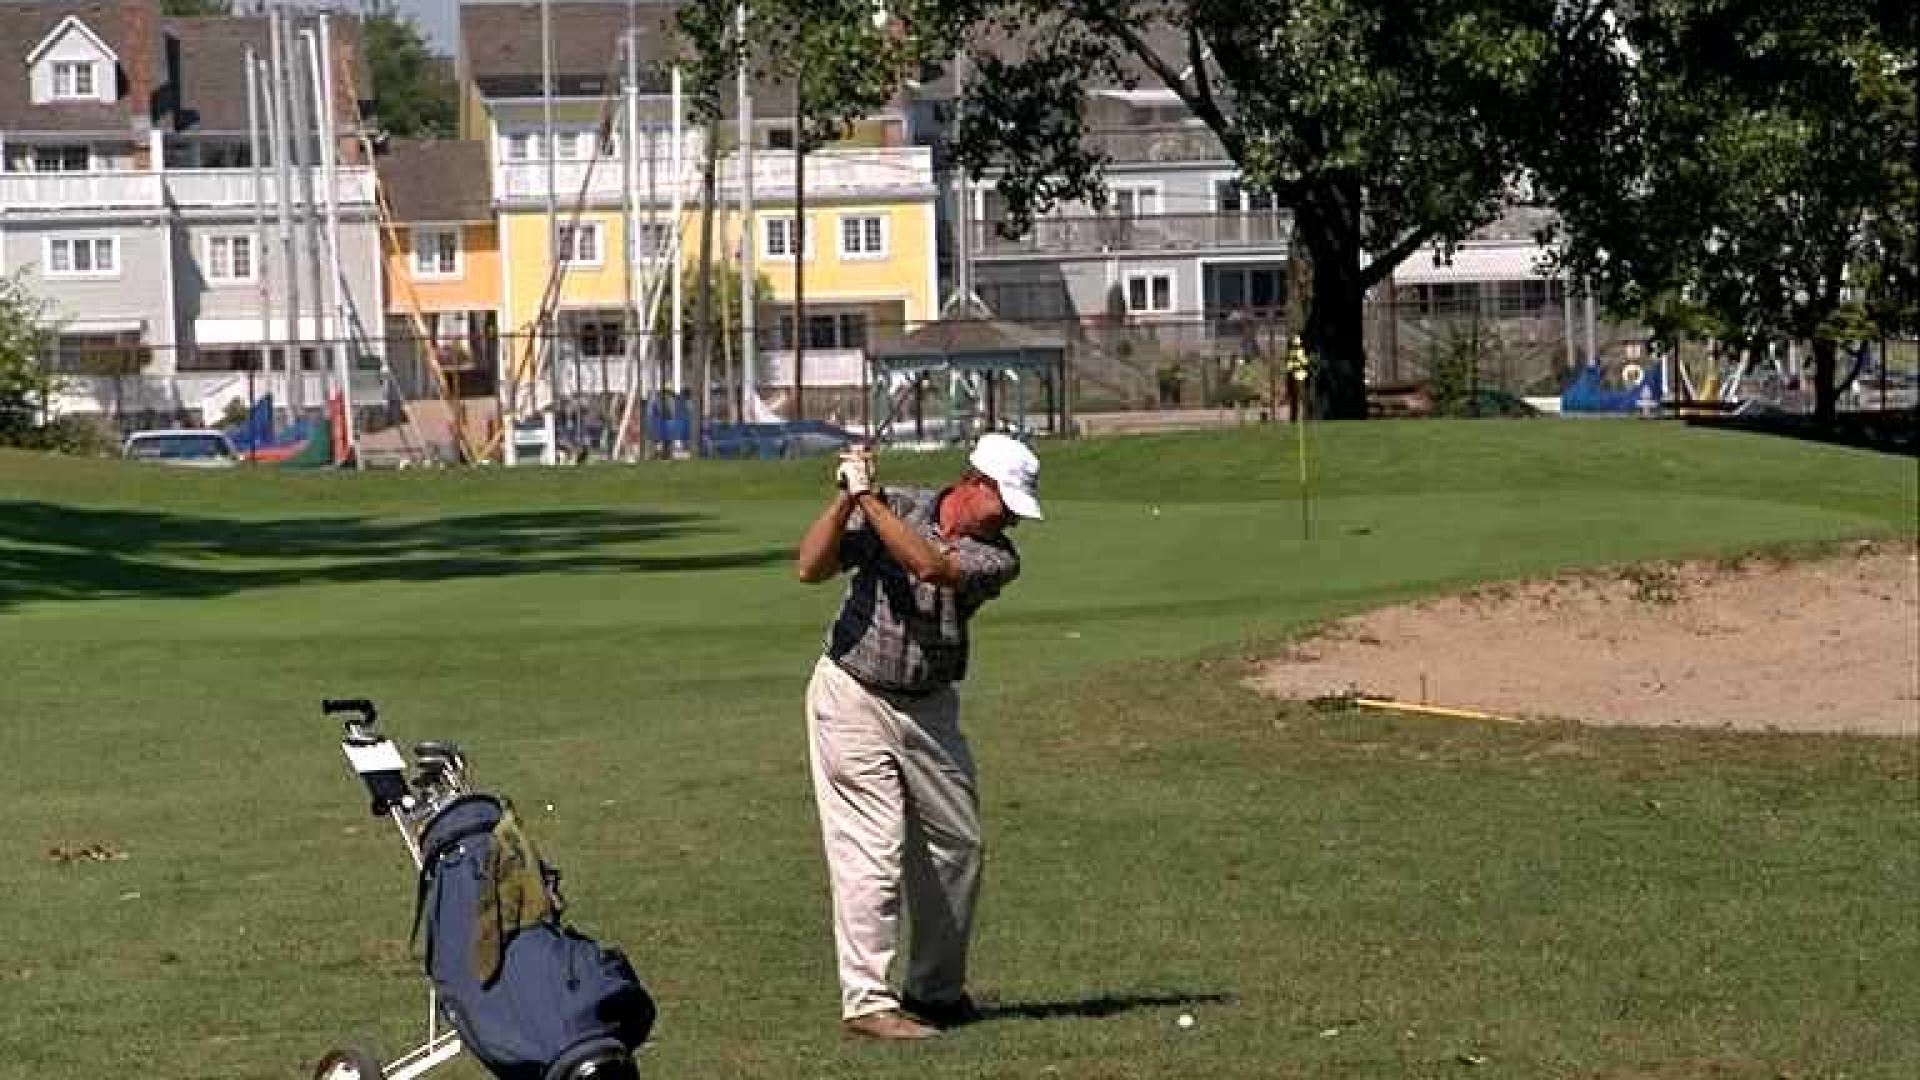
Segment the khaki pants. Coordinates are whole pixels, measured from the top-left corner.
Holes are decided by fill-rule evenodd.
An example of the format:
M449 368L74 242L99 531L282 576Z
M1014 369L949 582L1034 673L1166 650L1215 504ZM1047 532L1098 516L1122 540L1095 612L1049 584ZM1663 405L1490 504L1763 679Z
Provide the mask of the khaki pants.
M982 859L974 760L958 726L958 695L950 685L919 699L874 693L824 656L816 666L807 693L810 763L831 886L843 1018L851 1018L898 1007L898 998L887 981L898 947L903 883L910 941L904 993L932 1002L954 999L965 990L967 954Z

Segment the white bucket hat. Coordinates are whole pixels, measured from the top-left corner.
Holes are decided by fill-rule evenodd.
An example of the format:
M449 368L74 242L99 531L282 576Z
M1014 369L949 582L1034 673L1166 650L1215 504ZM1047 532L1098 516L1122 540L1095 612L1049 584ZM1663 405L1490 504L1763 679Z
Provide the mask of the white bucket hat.
M969 457L971 467L996 481L1001 500L1008 510L1019 517L1038 520L1044 517L1036 497L1038 480L1039 462L1033 451L1024 444L1006 434L991 432L980 437Z

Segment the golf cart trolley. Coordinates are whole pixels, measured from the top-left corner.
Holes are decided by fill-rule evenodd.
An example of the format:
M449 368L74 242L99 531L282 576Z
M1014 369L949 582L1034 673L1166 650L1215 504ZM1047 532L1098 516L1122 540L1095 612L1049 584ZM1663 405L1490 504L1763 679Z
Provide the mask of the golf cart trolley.
M379 731L376 707L367 699L328 700L321 706L328 717L345 716L341 748L369 794L371 814L393 820L420 876L414 933L423 939L429 998L425 1043L387 1064L365 1049L345 1047L328 1052L315 1069L316 1080L413 1080L468 1051L501 1080L637 1080L634 1052L651 1031L655 1008L621 950L603 947L563 922L558 872L538 857L506 800L471 788L467 760L457 743L424 741L412 747L412 776L399 748Z

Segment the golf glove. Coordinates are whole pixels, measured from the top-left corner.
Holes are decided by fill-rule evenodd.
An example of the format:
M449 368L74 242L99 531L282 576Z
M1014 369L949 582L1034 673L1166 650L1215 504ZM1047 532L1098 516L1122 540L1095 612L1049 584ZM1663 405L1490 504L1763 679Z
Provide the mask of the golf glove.
M873 491L873 459L867 454L848 454L843 456L836 474L838 485L851 496L857 497Z

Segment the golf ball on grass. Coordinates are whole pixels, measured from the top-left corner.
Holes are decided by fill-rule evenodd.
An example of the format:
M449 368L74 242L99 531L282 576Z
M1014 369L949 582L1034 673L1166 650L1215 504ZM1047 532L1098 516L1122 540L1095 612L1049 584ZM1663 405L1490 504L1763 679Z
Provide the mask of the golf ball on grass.
M1195 1019L1191 1014L1183 1013L1177 1018L1176 1022L1177 1026L1183 1029L1191 1029L1195 1024Z

